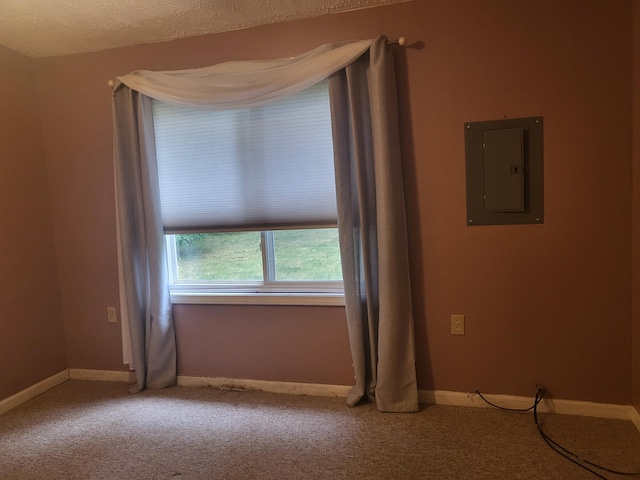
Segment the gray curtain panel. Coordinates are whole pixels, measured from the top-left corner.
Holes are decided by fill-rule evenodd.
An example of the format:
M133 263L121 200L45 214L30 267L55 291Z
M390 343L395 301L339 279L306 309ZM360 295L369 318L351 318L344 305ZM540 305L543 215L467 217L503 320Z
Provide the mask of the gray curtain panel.
M127 300L126 305L131 337L133 361L137 379L137 390L166 387L176 384L176 345L170 298L164 236L161 221L151 99L120 84L114 91L113 105L114 113L114 145L117 205L123 267L124 290Z
M346 401L352 406L363 400L375 401L378 410L392 412L413 412L418 410L413 318L410 288L406 219L404 201L395 73L392 53L384 38L380 37L372 45L369 51L344 69L332 75L329 80L333 127L338 216L348 328L356 382Z

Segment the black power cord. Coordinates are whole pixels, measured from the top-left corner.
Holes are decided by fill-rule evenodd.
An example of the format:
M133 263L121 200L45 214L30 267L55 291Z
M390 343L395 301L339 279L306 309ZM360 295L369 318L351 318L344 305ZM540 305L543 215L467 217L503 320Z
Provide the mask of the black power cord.
M484 397L478 389L475 389L476 394L486 403L495 408L506 411L519 412L526 412L531 410L535 408L537 404L538 403L535 403L529 407L527 408L520 409L503 407L493 403ZM540 401L542 398L541 396Z
M475 391L483 401L495 408L505 411L522 412L533 410L534 421L537 429L540 435L547 444L557 453L568 460L591 473L601 479L607 480L607 478L597 471L589 467L592 467L607 472L619 475L634 476L640 476L640 472L625 472L619 471L602 466L583 458L559 444L547 435L542 429L538 421L537 408L538 404L542 401L544 394L544 387L537 386L534 402L530 407L522 409L508 408L497 405L491 402L484 397L477 388Z

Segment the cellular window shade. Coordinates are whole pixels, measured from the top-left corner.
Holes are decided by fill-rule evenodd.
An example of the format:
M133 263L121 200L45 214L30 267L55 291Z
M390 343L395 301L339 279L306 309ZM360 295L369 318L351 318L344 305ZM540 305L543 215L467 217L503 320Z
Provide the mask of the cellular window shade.
M159 181L161 214L165 233L248 230L264 230L337 225L337 215L330 110L326 80L289 98L258 107L226 110L198 110L157 101L152 102Z

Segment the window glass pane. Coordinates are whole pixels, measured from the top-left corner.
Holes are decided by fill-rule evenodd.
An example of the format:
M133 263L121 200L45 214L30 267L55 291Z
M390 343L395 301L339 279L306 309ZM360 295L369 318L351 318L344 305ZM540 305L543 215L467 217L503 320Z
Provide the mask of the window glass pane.
M276 280L281 281L342 281L342 276L337 227L324 229L284 230L274 232L274 240L276 275Z
M261 236L260 232L236 232L232 233L213 233L179 234L175 236L177 259L177 279L181 281L188 280L221 281L262 281L263 277L262 271Z

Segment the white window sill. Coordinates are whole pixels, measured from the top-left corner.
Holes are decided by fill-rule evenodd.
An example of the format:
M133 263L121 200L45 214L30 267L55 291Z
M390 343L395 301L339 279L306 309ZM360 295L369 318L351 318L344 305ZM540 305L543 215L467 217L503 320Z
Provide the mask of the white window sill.
M215 305L306 305L329 306L345 306L344 294L340 293L276 293L272 292L264 293L248 293L222 292L218 293L190 292L175 292L171 293L171 304L192 304Z

